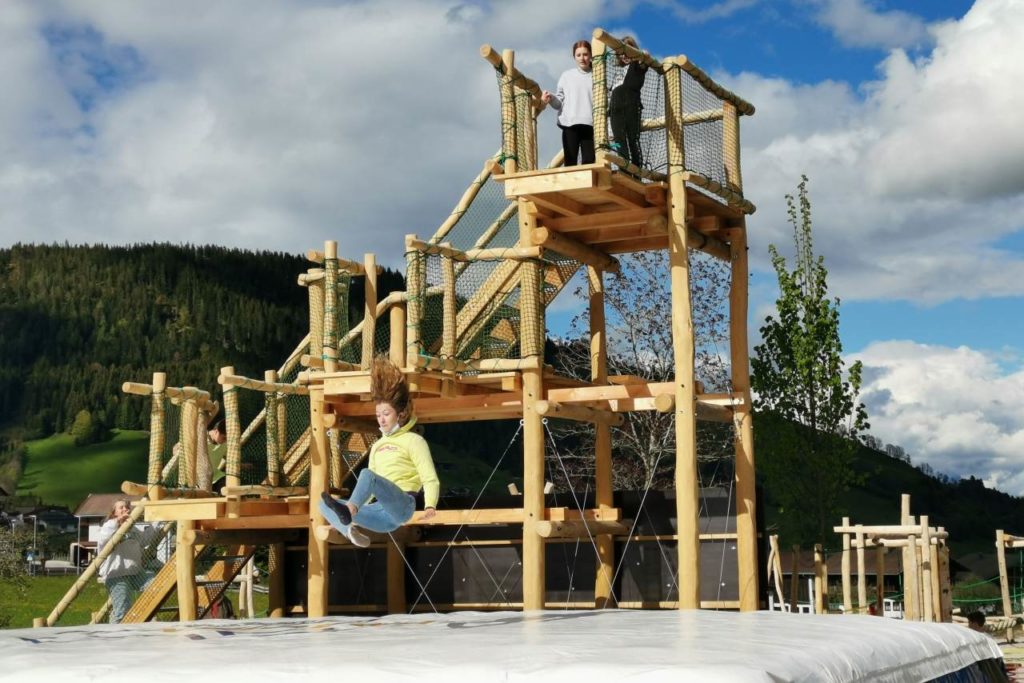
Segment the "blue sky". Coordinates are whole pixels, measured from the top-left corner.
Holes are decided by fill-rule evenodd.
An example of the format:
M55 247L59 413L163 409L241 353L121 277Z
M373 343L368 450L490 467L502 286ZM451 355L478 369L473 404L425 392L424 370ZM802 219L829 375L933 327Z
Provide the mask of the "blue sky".
M652 0L498 1L394 0L376 2L241 0L118 3L14 0L0 3L0 70L5 93L0 106L0 245L29 241L120 244L155 240L301 252L334 238L351 258L372 250L383 264L400 267L404 234L432 235L500 140L494 72L477 56L481 43L517 50L517 65L549 88L570 62L568 46L598 25L616 34L631 33L656 57L683 53L758 109L741 123L745 194L759 209L749 220L752 331L772 309L776 291L766 248L775 243L785 254L792 239L783 199L807 173L814 211L815 247L826 258L832 290L841 300L844 350L869 368L865 390L874 434L949 475L974 475L1017 495L1024 490L1024 376L1020 314L1024 288L1024 88L1024 4L1018 0ZM559 146L552 116L540 121L543 155ZM571 304L559 301L549 315L555 332Z

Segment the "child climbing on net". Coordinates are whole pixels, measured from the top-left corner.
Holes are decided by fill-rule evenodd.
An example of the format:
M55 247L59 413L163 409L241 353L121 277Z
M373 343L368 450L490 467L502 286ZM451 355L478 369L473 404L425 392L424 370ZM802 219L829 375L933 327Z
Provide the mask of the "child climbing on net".
M415 511L417 494L422 488L425 502L424 520L435 516L440 485L427 442L413 430L416 423L408 385L401 370L382 355L374 359L371 371L371 393L375 406L376 417L382 436L371 447L368 468L361 472L349 500L336 500L324 492L319 506L324 518L357 546L367 547L369 539L359 528L381 533L393 531L411 519Z

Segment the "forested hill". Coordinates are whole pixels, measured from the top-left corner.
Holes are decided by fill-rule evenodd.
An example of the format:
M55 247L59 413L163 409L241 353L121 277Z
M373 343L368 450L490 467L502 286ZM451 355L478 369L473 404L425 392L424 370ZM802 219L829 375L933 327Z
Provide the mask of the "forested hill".
M220 367L233 364L239 373L260 376L264 370L277 367L308 331L308 301L306 291L297 285L297 276L313 265L300 255L221 248L154 244L123 247L93 246L17 246L0 250L0 419L3 427L24 426L27 438L67 430L78 411L87 408L104 427L145 428L148 419L146 402L123 400L119 386L126 380L148 382L154 371L167 371L170 385L195 385L214 392ZM402 286L401 275L387 270L380 279L381 296ZM361 290L354 281L351 309L362 314Z

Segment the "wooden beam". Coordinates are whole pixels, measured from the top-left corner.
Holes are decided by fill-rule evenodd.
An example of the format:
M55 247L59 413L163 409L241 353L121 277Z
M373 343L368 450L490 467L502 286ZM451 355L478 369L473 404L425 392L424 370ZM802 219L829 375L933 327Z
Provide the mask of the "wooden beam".
M571 404L563 404L545 400L537 401L536 407L537 413L545 417L557 418L615 426L621 426L624 420L621 414L594 408Z
M600 270L618 273L621 269L618 260L601 251L562 234L544 227L533 229L531 238L534 245L554 250L563 255L574 259L586 265L592 266Z
M655 216L664 216L664 206L653 206L644 208L622 211L620 210L586 214L581 216L563 217L538 217L539 224L560 232L571 232L604 228L612 228L642 224L646 224L649 219Z
M513 199L524 196L543 195L577 190L600 189L606 190L612 187L611 171L599 165L583 165L553 169L549 169L520 173L513 175L508 174L496 179L504 184L506 198Z
M616 535L623 536L629 533L630 526L629 522L625 520L617 521L543 521L538 523L537 528L538 534L545 538L588 538L603 535Z
M522 197L543 208L557 213L564 216L581 216L588 213L590 210L588 206L565 195L554 193L547 194L529 194Z

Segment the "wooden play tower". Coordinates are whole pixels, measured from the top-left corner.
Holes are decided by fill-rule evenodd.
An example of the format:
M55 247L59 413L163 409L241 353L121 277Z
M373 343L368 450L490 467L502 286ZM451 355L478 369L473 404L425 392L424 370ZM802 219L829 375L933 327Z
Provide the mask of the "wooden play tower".
M718 85L683 55L658 61L598 29L592 41L596 164L563 167L560 154L546 169L538 166L536 141L541 88L515 67L513 52L482 47L481 54L496 70L501 101L502 147L468 188L451 216L429 240L406 237L406 289L377 299L378 260L370 253L357 262L339 257L336 241L308 254L314 266L298 278L310 296L310 333L284 364L261 379L242 378L226 367L220 377L228 433L227 484L222 497L203 494L190 443L196 432L183 433L184 459L175 486L162 484L160 452L169 452L161 429L155 429L149 482L143 487L145 520L176 523L176 569L160 590L177 590L178 617L188 621L210 602L195 582L197 546L232 546L232 557L244 557L256 543L270 545L271 615L284 615L282 561L285 544L309 539L305 553L305 616L328 615L329 549L347 543L327 526L314 503L327 490L340 491L358 458L377 434L368 371L373 355L386 352L404 371L413 390L418 423L522 419L523 492L513 508L442 509L428 522L416 515L407 527L374 543L387 549L387 610L406 610L403 550L425 525L521 525L522 609L545 609L545 544L559 538L592 536L597 554L593 607L613 606L614 537L624 533L623 512L612 503L612 430L628 412L651 410L674 413L675 461L679 609L701 608L697 419L733 423L735 430L735 532L739 601L712 606L756 610L759 606L755 488L747 334L748 265L745 217L755 209L744 199L740 168L739 118L753 113L753 106ZM603 273L620 269L616 254L667 249L671 268L671 308L664 320L673 329L674 379L652 383L633 376L609 376ZM704 393L696 380L689 260L696 249L728 264L732 281L727 305L730 322L731 392ZM590 422L595 434L593 505L585 510L545 506L545 418ZM545 307L581 267L589 283L590 382L559 375L544 362ZM623 160L608 132L608 105L615 72L627 58L647 64L642 134L649 156L640 166ZM354 278L362 278L365 304L360 323L348 326L348 289ZM240 390L263 393L265 406L248 424L239 414ZM243 449L259 438L266 460L247 470ZM160 406L168 392L159 378L132 391L151 394ZM176 389L179 399L210 405L210 396ZM285 427L308 415L308 424L291 440ZM196 412L180 421L194 431ZM483 215L484 199L500 207Z

